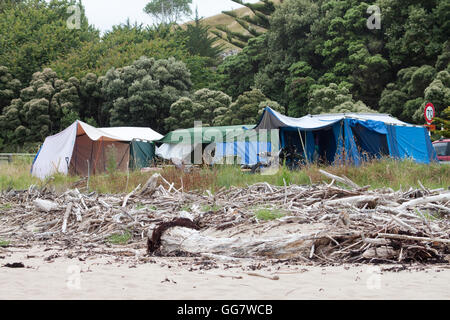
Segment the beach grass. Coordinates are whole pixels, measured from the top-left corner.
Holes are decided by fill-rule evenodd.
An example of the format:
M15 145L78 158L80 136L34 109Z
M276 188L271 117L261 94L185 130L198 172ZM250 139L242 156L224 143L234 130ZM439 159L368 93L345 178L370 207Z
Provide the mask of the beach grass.
M242 171L239 166L217 166L213 168L205 167L194 170L188 173L173 167L163 168L160 174L177 189L185 191L195 191L202 192L209 190L214 193L223 188L238 187L243 187L257 183L266 182L272 185L280 186L289 185L304 185L324 183L330 183L332 180L322 175L319 171L321 169L335 175L347 177L362 187L369 186L373 189L390 187L395 190L414 188L421 188L420 184L430 189L449 188L450 184L450 164L418 164L410 160L400 161L389 159L367 162L359 166L346 165L330 166L309 165L292 171L282 165L274 175L263 175ZM116 172L91 176L88 189L88 178L58 174L44 180L40 180L30 175L31 163L18 161L11 164L5 163L0 164L0 190L26 190L32 185L39 187L47 186L54 187L56 191L61 192L68 189L78 188L82 192L90 192L95 191L102 194L118 194L129 193L139 185L144 185L153 173L143 173L139 171L125 172Z

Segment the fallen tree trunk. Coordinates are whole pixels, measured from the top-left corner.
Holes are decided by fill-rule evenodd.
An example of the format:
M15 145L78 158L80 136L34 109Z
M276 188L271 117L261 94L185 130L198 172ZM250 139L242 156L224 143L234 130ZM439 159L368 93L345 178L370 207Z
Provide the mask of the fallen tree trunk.
M159 253L164 256L168 256L183 252L193 254L211 254L236 258L242 258L261 257L279 259L287 259L299 257L299 256L308 257L312 247L316 241L324 239L328 242L331 241L324 235L315 234L292 235L280 237L264 238L219 238L207 236L196 230L182 227L175 227L166 231L161 237L161 245L159 249Z

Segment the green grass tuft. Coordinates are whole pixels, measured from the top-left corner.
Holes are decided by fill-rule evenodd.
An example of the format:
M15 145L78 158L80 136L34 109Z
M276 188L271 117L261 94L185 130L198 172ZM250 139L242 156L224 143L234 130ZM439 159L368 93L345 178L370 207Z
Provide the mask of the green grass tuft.
M118 233L110 235L108 238L108 242L115 245L124 245L128 243L131 239L132 238L132 234L129 232L127 231L119 235Z
M10 245L10 241L5 241L0 239L0 247L8 247Z
M278 209L269 209L265 208L263 209L258 209L255 213L255 217L259 220L269 221L281 218L286 215L280 210Z
M6 204L1 204L0 207L0 215L2 210L7 210L12 208L12 205L9 203L4 203Z

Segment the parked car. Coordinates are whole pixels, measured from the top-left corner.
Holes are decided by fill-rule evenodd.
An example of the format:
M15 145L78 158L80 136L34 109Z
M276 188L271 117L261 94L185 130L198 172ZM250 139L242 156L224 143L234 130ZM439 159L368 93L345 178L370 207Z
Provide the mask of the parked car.
M437 141L433 142L433 145L436 151L438 158L440 162L449 162L450 164L450 139L442 139Z

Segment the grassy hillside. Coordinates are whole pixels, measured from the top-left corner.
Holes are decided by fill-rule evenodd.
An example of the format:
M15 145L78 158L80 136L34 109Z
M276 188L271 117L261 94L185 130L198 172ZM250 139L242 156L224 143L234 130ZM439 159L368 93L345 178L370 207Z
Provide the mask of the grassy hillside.
M240 32L245 34L249 33L239 25L236 20L229 16L225 14L219 14L213 16L202 19L203 23L207 25L211 26L211 29L219 31L214 27L220 26L224 26L228 27L231 31L236 32ZM233 10L239 17L241 17L249 15L253 15L252 11L245 7ZM227 48L234 49L241 49L225 41L221 40L217 42L224 44ZM276 3L280 3L280 0L272 0ZM191 21L187 24L192 23Z

